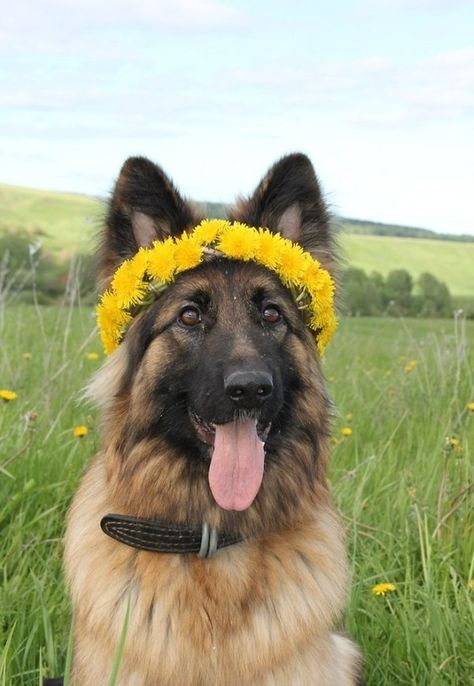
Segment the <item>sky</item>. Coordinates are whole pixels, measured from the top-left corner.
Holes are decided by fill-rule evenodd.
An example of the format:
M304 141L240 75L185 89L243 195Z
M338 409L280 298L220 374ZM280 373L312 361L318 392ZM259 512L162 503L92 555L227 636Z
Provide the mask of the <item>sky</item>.
M0 182L103 196L110 192L124 159L131 155L145 155L163 167L184 194L192 199L228 202L240 194L249 195L273 161L290 152L301 151L310 156L332 212L342 216L423 227L445 232L474 234L474 0L297 0L293 2L273 0L109 0L14 0L2 14L0 25Z

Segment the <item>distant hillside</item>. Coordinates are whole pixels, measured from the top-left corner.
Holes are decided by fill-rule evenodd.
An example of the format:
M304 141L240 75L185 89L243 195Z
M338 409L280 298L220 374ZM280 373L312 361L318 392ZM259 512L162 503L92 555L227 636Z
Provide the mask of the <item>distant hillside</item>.
M447 284L452 294L458 296L474 296L474 279L472 275L474 262L474 237L442 236L428 230L347 219L342 219L341 242L347 264L364 269L367 273L378 271L385 275L393 269L407 269L415 279L424 271L428 271ZM92 253L97 234L105 213L104 201L87 196L22 188L0 184L0 232L26 230L58 256L66 257L76 252ZM205 215L217 217L225 216L225 204L210 203L197 203Z
M340 225L343 231L352 234L357 234L400 237L405 237L456 242L474 242L474 236L463 234L456 235L440 233L426 229L361 220L341 218Z
M75 252L92 250L96 233L104 214L104 206L101 201L92 197L78 194L45 191L0 184L0 231L26 231L44 244L46 248L59 255L67 256Z

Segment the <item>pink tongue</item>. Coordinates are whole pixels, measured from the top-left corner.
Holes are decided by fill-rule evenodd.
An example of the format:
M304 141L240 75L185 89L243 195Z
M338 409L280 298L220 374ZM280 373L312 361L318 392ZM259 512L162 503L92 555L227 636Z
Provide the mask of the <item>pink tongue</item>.
M218 505L224 509L241 511L246 509L251 505L257 494L262 481L264 468L264 445L257 435L256 420L247 419L216 426L214 447L209 472L209 482L212 493Z

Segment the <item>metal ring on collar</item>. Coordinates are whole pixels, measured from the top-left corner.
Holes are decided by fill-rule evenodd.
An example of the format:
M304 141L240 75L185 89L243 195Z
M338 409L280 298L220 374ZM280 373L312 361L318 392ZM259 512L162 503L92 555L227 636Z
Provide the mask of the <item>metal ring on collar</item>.
M217 530L214 528L210 529L208 524L204 521L202 529L201 544L200 549L198 555L201 558L208 558L212 556L216 551L218 546L218 537Z

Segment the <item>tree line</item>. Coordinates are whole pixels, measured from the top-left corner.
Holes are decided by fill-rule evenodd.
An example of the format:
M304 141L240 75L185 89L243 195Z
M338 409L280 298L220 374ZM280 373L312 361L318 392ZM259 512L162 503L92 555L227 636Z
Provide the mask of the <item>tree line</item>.
M361 269L350 267L344 272L342 283L342 307L343 313L349 316L379 316L383 315L394 316L436 317L452 317L455 306L448 288L444 283L428 272L422 273L415 281L407 270L401 269L391 271L386 278L381 274L377 272L368 275Z

